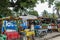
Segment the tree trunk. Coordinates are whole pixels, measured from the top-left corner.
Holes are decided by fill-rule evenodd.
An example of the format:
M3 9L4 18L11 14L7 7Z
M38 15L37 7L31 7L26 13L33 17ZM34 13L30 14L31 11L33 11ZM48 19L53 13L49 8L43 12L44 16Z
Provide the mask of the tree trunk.
M57 12L58 18L60 18L59 9L60 8L57 8Z

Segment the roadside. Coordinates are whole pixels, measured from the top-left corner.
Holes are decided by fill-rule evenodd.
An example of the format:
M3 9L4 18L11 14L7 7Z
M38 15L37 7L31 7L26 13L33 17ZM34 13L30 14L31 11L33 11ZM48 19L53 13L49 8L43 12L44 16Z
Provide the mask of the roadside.
M56 37L48 40L60 40L60 36Z
M52 32L54 33L49 33L43 37L42 38L38 37L37 39L37 37L34 39L39 40L52 40L56 37L57 39L57 37L60 38L60 37L57 36L60 36L60 33L58 32Z

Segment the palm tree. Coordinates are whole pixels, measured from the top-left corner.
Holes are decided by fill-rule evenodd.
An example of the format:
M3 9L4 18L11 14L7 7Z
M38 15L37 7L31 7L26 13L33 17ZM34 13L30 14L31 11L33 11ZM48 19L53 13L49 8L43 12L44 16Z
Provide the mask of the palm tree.
M59 17L54 13L52 13L51 15L50 13L50 18L51 18L55 19Z
M55 5L57 12L58 17L60 18L60 13L59 15L60 7L60 2L56 2L58 3L55 3Z
M39 16L37 11L33 10L32 11L28 11L29 16L30 15Z
M49 6L47 7L51 7L51 4L52 6L55 0L40 0L41 3L48 2L48 4Z
M49 15L47 11L45 10L44 9L42 16L45 17L49 17Z

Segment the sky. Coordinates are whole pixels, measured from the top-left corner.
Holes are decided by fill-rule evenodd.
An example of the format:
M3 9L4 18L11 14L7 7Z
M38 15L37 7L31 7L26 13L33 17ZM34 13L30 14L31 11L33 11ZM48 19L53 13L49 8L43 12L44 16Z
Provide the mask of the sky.
M36 4L36 7L34 7L34 11L35 9L38 13L40 17L41 16L43 11L45 10L49 12L47 13L53 13L53 9L54 5L51 6L51 8L48 8L48 2L42 3L41 3L38 1L39 4ZM55 2L60 2L60 0L55 0ZM56 10L54 12L56 15Z
M48 2L42 3L39 2L39 4L36 4L36 7L34 7L34 11L35 9L38 13L40 17L41 15L44 10L48 11L48 13L53 13L53 6L50 8L48 8Z

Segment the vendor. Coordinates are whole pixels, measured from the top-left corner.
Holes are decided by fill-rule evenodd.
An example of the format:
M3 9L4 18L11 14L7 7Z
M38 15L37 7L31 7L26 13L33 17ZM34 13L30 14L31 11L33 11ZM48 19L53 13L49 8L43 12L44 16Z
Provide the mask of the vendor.
M48 28L48 32L52 32L51 28L52 30L52 28L50 24L49 24Z
M32 22L31 27L31 31L34 31L34 24Z

